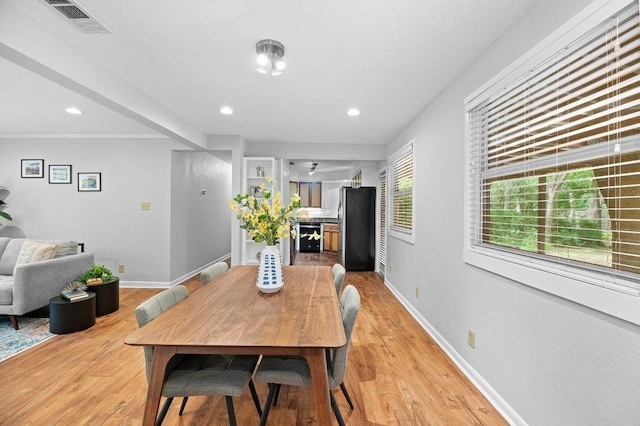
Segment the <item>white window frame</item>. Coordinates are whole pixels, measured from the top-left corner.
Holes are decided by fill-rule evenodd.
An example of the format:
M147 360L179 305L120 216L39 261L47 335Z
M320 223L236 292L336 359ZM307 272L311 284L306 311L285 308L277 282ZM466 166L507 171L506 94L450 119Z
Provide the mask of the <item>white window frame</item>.
M415 243L415 220L416 216L415 207L416 182L415 177L415 140L411 140L389 157L387 169L387 208L387 236L393 237L413 244ZM393 188L395 187L395 176L394 163L399 159L403 157L409 153L412 157L412 186L411 190L412 194L412 222L411 230L408 230L395 226L394 217L393 213L394 209L395 201Z
M605 274L591 273L581 269L502 250L472 245L471 240L471 165L474 160L470 154L470 127L468 121L466 125L465 174L464 240L463 257L464 262L515 281L636 324L640 326L640 291L634 289L632 283L625 283L623 279ZM595 1L560 28L551 34L519 59L465 99L467 112L483 100L505 87L518 76L543 61L629 4L630 0Z

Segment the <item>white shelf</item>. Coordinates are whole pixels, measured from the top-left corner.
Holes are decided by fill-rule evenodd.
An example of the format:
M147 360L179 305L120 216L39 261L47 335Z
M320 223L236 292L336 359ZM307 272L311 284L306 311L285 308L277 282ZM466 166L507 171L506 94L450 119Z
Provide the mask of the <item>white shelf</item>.
M282 182L278 181L282 178L282 161L272 157L245 157L243 160L243 176L242 190L244 194L249 193L249 186L259 186L262 182L270 189L270 184L267 180L267 177L273 178L277 183L279 191L282 191ZM258 243L249 238L246 232L243 229L241 243L241 260L242 264L258 264L256 256L265 245L265 243ZM256 167L264 167L264 176L257 176ZM265 199L262 197L257 197L258 202ZM281 242L280 246L282 255L282 249L283 243Z

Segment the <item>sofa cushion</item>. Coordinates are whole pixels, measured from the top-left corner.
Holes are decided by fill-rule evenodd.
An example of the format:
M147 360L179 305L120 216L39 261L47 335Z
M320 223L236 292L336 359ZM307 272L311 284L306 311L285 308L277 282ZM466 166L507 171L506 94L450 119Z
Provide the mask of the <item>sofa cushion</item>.
M57 246L55 257L57 258L74 254L78 254L78 243L75 241L57 241L52 243Z
M43 240L37 239L39 240L32 240L40 243L51 244L58 246L57 247L55 258L57 258L78 253L78 244L76 241L68 240Z
M18 256L21 250L22 246L26 239L20 238L12 238L8 243L5 249L0 258L0 275L12 275L17 261Z
M13 277L9 276L0 276L0 305L11 305L13 302L13 281L14 283Z
M56 253L56 246L52 244L39 243L31 240L26 240L22 246L16 262L16 266L33 262L52 259Z

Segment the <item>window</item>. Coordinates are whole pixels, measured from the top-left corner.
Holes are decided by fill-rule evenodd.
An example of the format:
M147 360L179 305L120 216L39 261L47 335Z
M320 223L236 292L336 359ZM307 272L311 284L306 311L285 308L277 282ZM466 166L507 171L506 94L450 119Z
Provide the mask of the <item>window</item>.
M413 142L410 142L398 151L390 158L389 171L389 214L391 221L389 224L389 235L402 239L414 243L414 167Z
M351 187L356 188L358 188L362 186L362 171L360 170L352 177L351 182Z
M468 134L468 245L473 250L560 275L567 276L638 296L640 285L640 39L637 1L583 34L509 83L487 90L467 104Z
M385 275L386 259L386 249L387 221L387 195L386 184L387 186L386 170L379 173L380 200L379 215L380 219L379 238L379 253L378 257L379 259L380 271L383 276Z

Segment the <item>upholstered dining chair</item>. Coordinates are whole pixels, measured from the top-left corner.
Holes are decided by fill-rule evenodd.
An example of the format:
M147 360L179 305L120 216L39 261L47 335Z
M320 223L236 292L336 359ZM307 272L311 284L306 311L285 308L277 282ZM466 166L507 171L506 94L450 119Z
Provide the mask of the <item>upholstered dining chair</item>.
M262 411L260 424L265 426L271 405L282 384L294 386L311 387L311 380L309 366L304 357L288 357L264 356L255 374L256 381L268 383L269 389L268 396ZM355 286L349 285L343 291L341 299L341 307L342 317L346 339L346 344L339 348L329 351L327 356L328 368L329 388L334 389L340 386L342 390L346 392L343 382L345 378L348 354L352 332L360 306L360 296ZM331 404L338 423L344 426L344 420L332 392L330 392ZM352 410L353 406L347 393L344 394Z
M333 277L336 290L338 297L340 294L340 290L342 286L345 276L346 270L341 264L337 263L333 265L332 270L332 275Z
M209 282L215 278L228 270L228 264L225 262L218 262L204 269L200 273L200 278L203 285L205 285Z
M182 415L189 396L204 395L225 395L230 426L236 424L235 414L232 396L240 396L248 384L259 416L262 412L253 381L252 376L258 361L259 356L219 355L188 355L176 355L168 362L166 375L162 389L162 394L166 399L156 421L157 426L161 425L172 402L175 397L184 397L178 415ZM178 285L161 292L136 307L135 312L138 326L142 327L176 304L188 297L188 290L183 285ZM154 347L144 347L147 381L150 377L154 353Z

